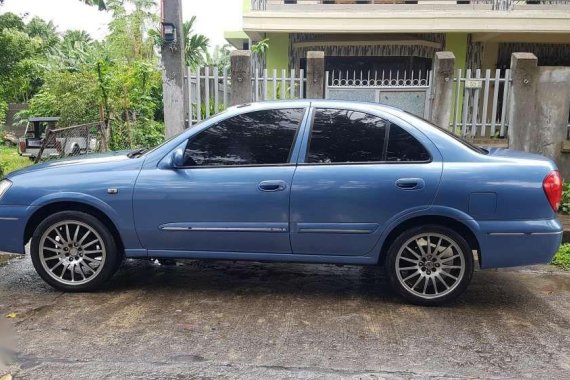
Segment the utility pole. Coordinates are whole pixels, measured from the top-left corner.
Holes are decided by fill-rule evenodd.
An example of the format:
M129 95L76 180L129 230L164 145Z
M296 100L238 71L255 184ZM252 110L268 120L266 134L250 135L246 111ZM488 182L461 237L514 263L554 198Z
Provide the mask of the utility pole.
M163 96L165 127L165 135L168 138L177 134L184 130L187 126L187 120L188 102L185 77L186 70L185 59L184 55L185 51L183 31L183 21L181 0L161 0L162 42L161 52L163 68Z

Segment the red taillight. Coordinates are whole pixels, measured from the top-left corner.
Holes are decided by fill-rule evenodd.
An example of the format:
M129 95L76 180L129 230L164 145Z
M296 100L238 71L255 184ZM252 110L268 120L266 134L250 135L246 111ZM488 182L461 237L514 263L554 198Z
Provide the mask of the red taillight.
M558 210L561 201L563 188L562 181L559 171L555 170L549 173L543 180L543 188L547 198L551 206L555 212Z
M25 140L23 141L19 141L20 154L21 153L25 153L26 151L26 142Z

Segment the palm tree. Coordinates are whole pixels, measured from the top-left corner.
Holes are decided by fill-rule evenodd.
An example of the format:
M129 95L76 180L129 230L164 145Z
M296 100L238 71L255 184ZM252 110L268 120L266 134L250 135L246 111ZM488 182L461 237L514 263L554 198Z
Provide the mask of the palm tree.
M28 23L25 27L25 30L28 35L33 38L35 37L39 38L42 42L43 48L47 49L51 48L55 46L59 43L60 39L59 35L55 26L52 21L46 21L38 17L33 17Z
M26 26L26 30L27 34L31 37L39 37L44 40L52 39L57 35L57 31L56 27L52 21L47 22L42 19L38 17L33 17Z
M92 39L89 34L84 31L76 30L70 30L65 33L62 42L50 49L48 56L48 65L52 65L53 69L58 70L79 71L82 65L89 64L93 64L97 58Z
M207 50L209 43L209 39L205 36L201 34L194 34L193 27L196 20L196 16L192 16L191 20L183 22L183 33L185 44L185 56L186 64L191 67L194 68L204 63L204 55L207 54Z
M86 31L82 30L67 30L63 36L63 43L72 46L78 43L85 44L91 44L92 40L91 36Z

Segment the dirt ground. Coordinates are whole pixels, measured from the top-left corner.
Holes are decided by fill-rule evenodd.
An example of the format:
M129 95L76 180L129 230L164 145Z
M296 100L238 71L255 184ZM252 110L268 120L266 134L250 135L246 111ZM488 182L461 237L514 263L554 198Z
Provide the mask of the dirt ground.
M117 378L164 379L208 378L282 379L477 378L570 378L570 274L549 266L530 267L520 270L478 271L469 289L459 301L445 307L429 308L408 305L389 291L385 280L377 268L347 266L187 261L176 266L163 266L144 261L127 261L105 291L88 294L66 294L51 289L34 273L29 257L0 255L0 341L4 347L0 375L10 372L15 379L94 379Z

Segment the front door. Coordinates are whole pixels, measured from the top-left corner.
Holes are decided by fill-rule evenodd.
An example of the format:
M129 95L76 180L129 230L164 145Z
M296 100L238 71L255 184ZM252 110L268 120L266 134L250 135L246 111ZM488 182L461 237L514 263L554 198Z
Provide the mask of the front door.
M184 167L175 169L143 169L136 183L134 197L134 209L137 232L143 246L149 250L149 256L154 251L169 251L166 255L185 257L184 252L234 252L291 253L289 234L289 200L295 165L291 157L294 141L305 112L303 108L286 108L251 112L231 117L213 125L190 138L184 148Z
M314 112L313 124L309 132L305 158L301 152L300 162L294 176L291 198L291 241L294 254L306 254L363 256L373 254L373 250L387 224L402 213L429 207L435 197L442 170L441 157L433 145L420 132L409 126L405 128L383 118L360 111L343 109L317 108Z

